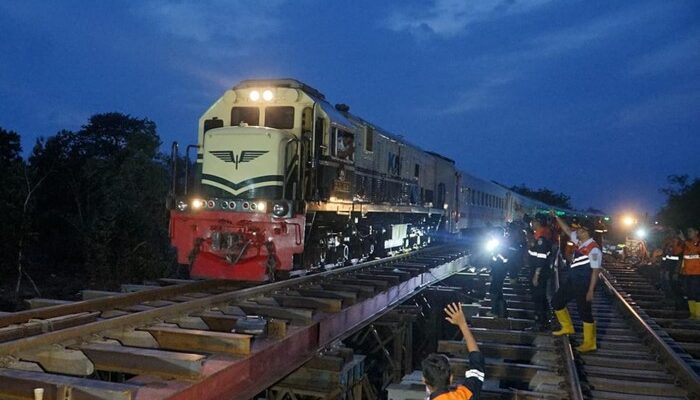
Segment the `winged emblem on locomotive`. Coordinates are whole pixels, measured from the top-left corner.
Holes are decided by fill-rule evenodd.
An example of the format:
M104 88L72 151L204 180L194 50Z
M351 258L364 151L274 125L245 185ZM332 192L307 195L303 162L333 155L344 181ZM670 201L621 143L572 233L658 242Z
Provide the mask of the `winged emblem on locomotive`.
M250 162L267 153L269 151L255 150L244 150L237 156L233 151L229 150L223 150L221 151L210 151L210 153L219 159L227 163L234 163L237 171L240 162L241 163Z

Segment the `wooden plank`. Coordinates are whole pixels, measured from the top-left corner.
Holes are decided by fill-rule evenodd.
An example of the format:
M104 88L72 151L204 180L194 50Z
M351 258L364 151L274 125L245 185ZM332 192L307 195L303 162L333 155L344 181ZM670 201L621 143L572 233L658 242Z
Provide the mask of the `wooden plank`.
M0 399L33 399L33 389L38 388L44 388L44 400L60 400L69 399L92 400L132 400L138 390L137 386L64 376L31 371L24 371L0 368Z
M136 375L144 374L157 376L165 378L197 378L200 374L205 356L198 354L194 354L157 350L145 349L98 343L92 343L78 347L93 363L98 370L129 373Z
M331 298L338 299L342 300L344 305L351 305L357 303L357 293L353 292L345 291L337 291L325 290L321 288L315 289L304 288L300 288L288 293L292 294L296 294L309 297L326 298Z
M267 324L267 334L269 338L276 339L282 339L286 336L287 328L287 321L276 319L270 319Z
M99 314L98 312L90 313L82 313L51 318L47 320L42 320L32 321L27 323L0 328L0 342L8 341L36 335L43 333L67 328L69 327L82 325L91 322L96 321Z
M91 290L82 290L81 292L81 296L83 300L87 300L100 298L107 297L118 296L122 294L123 293L107 291Z
M234 328L236 321L241 317L223 314L221 311L206 311L201 313L195 314L205 322L209 329L213 331L226 332L231 332Z
M374 286L368 286L348 284L333 283L329 282L325 282L320 284L321 288L329 290L338 291L357 292L363 298L372 297L376 292Z
M55 372L69 375L84 376L91 375L94 371L94 366L90 360L80 351L68 349L56 346L45 346L37 349L29 350L19 353L20 360L36 362L41 365L43 369L49 372Z
M164 321L170 323L176 324L179 328L190 329L209 330L209 327L202 318L195 316L181 316L179 317L169 318Z
M107 338L118 340L122 345L145 348L159 348L158 342L155 339L149 332L143 331L139 331L129 328L122 328L120 329L115 329L104 331L103 330L102 335Z
M160 286L149 285L131 284L121 284L120 289L122 293L128 293L144 291L156 289L160 288Z
M260 305L244 302L235 304L239 307L248 315L261 315L291 321L292 323L305 325L311 323L313 320L313 311L308 309L292 308L284 308Z
M24 300L25 304L27 304L31 309L35 309L50 306L61 305L71 303L73 301L42 298L32 298Z
M176 328L153 326L153 327L144 328L153 335L158 342L161 348L176 350L215 353L244 354L250 354L250 348L252 335L184 329Z
M333 282L337 282L342 284L353 285L358 285L371 286L379 290L385 290L389 285L388 281L380 280L359 279L353 278L339 278L332 281Z
M325 312L339 312L342 308L342 300L329 298L321 298L287 295L273 295L273 298L284 307L289 307L310 308Z

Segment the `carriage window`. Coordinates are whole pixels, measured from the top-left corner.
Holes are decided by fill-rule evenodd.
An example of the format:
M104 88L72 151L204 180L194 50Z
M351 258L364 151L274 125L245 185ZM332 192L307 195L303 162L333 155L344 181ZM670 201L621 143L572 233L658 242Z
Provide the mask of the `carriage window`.
M420 166L419 164L415 164L414 173L414 177L418 178L420 173Z
M285 107L266 107L265 112L265 126L267 127L279 129L292 129L294 126L294 107L283 106Z
M373 152L373 137L374 129L370 127L366 127L365 142L365 151L368 152Z
M260 126L260 111L258 107L233 107L231 110L231 126L237 126L243 123L252 126Z

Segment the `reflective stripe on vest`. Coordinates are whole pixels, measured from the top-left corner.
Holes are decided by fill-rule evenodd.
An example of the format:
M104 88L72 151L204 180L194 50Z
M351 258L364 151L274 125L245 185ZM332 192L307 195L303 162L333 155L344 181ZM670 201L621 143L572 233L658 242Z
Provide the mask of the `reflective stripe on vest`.
M528 250L529 255L534 257L539 258L545 259L548 257L549 253L539 253L532 250Z
M573 268L583 266L590 266L590 260L588 255L593 249L598 248L597 242L593 241L584 247L581 247L575 250L572 262L570 268Z
M678 256L672 256L668 255L670 256L664 256L663 255L662 260L680 260L680 257Z
M689 260L700 259L700 255L694 254L692 255L684 255L683 258L687 260Z

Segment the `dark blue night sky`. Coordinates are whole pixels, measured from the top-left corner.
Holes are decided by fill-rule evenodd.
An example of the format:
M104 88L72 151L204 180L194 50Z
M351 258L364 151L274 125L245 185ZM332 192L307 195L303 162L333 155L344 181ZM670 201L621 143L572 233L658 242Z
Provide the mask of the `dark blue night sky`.
M197 119L226 89L244 78L295 77L324 92L331 102L350 104L351 111L425 148L444 154L470 173L502 183L544 187L570 194L577 208L598 207L612 213L629 207L655 211L665 199L658 191L670 173L700 176L700 11L699 1L559 1L537 0L332 1L312 0L290 1L10 1L0 0L0 126L20 132L25 153L39 136L50 136L62 129L78 129L95 112L118 111L154 120L164 141L195 142Z

